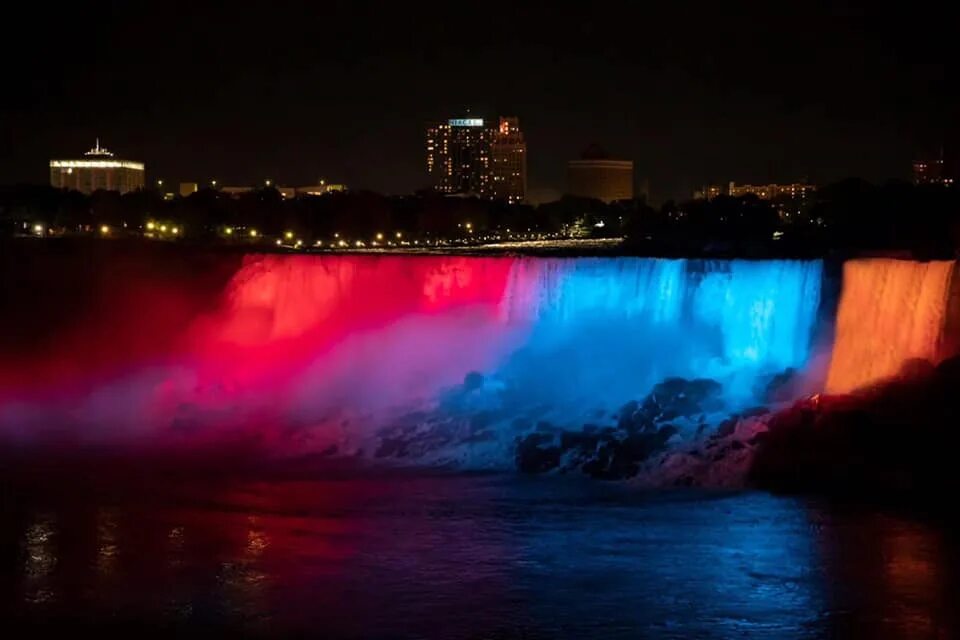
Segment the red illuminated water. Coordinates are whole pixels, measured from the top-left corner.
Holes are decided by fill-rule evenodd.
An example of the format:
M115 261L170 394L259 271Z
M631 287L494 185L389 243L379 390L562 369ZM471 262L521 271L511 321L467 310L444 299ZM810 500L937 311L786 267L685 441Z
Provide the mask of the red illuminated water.
M191 295L190 284L146 281L132 283L119 273L113 283L94 282L94 307L49 343L2 367L3 397L7 403L7 422L19 423L24 437L35 437L47 422L73 422L79 417L91 427L78 433L81 439L98 437L99 425L122 425L140 440L175 423L184 434L202 422L203 433L192 432L193 439L222 437L221 427L236 436L248 432L270 439L269 425L310 425L314 445L337 440L342 421L374 416L398 403L413 403L461 380L468 371L492 368L517 346L526 326L514 298L533 288L515 280L530 271L514 271L512 258L415 257L297 256L247 256L226 284L200 307L181 300Z
M86 256L46 256L48 263L26 273L41 275L3 299L11 301L0 347L0 434L5 442L191 449L241 445L268 453L371 452L377 429L410 412L432 409L472 371L489 378L488 394L467 409L496 416L504 444L499 466L510 466L514 418L533 425L542 420L570 429L608 419L627 401L640 399L657 383L670 376L715 378L722 384L728 413L757 402L754 393L770 376L806 366L820 306L821 264L815 261L711 262L625 258L587 259L534 259L517 257L302 255L199 256L185 252L158 261L132 252L89 264ZM847 264L826 391L846 392L895 373L909 357L936 360L945 322L953 262L856 261Z

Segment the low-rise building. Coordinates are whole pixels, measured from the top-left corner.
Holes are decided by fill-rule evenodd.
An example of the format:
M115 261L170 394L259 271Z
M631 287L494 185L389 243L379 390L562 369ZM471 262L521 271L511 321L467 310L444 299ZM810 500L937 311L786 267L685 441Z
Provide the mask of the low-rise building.
M568 194L579 197L592 198L608 203L620 200L631 200L634 196L634 169L632 160L613 159L597 146L593 145L583 152L580 159L568 161Z
M143 163L117 158L105 148L100 147L98 138L94 147L85 153L82 159L49 160L50 184L57 188L75 190L88 195L100 190L121 192L121 194L143 189L145 182L145 168Z

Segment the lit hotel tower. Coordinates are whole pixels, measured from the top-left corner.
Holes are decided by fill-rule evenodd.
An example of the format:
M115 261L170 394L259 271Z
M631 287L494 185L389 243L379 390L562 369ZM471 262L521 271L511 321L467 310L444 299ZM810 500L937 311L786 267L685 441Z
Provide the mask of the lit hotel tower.
M51 160L49 164L50 168L50 184L57 188L76 190L86 194L91 194L97 190L118 191L122 194L144 188L144 163L114 158L114 154L100 147L98 139L95 147L84 154L84 159Z
M427 170L435 190L448 194L467 194L514 203L523 201L526 193L526 145L516 117L501 117L497 126L488 125L481 118L457 118L429 125L427 129L426 142Z

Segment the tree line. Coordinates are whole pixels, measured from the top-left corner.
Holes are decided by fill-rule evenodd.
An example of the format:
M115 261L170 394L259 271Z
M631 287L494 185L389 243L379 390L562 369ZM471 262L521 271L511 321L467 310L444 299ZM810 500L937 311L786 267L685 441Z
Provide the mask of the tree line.
M0 189L0 235L18 234L40 225L67 235L92 233L105 226L133 236L141 234L151 219L180 227L184 241L229 241L226 229L255 229L260 239L293 235L311 244L314 239L372 239L381 234L387 237L481 240L495 233L502 237L542 234L570 237L624 237L628 247L653 253L743 252L753 247L790 247L790 252L817 253L834 250L906 250L933 255L953 255L960 244L960 188L892 182L877 185L852 179L825 186L803 199L764 200L752 195L666 203L654 208L642 198L610 203L568 196L535 207L425 192L402 196L387 196L367 191L350 191L285 199L276 189L266 188L232 196L211 188L168 200L160 193L150 189L124 194L100 191L90 195L43 186L15 186Z

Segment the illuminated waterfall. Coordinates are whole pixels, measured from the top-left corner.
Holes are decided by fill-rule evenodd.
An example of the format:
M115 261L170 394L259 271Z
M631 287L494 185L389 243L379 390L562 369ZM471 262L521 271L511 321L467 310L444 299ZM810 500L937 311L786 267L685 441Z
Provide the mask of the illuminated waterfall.
M844 265L842 293L837 320L835 342L826 387L828 393L845 393L897 375L906 360L919 358L935 362L942 357L941 347L946 320L951 281L955 263L950 261L917 262L888 259L851 260Z
M573 418L580 411L612 409L642 396L666 376L711 377L723 383L730 406L754 401L753 391L765 377L806 363L819 302L822 266L819 261L708 261L631 258L542 258L445 256L247 256L228 283L215 310L206 311L172 335L154 332L150 339L169 346L167 352L58 380L54 375L39 376L16 392L15 410L0 397L0 427L11 421L41 425L81 420L85 436L110 437L114 434L216 438L219 431L267 434L266 442L293 433L334 434L346 428L369 433L394 413L429 404L474 371L509 388L516 397L551 406ZM166 298L153 300L148 295L138 303L139 314L162 316ZM128 316L112 319L114 336L138 332ZM177 285L189 291L191 281Z
M533 317L521 351L509 359L500 371L544 402L599 403L610 407L647 392L654 384L667 377L710 377L724 381L731 402L749 402L760 376L802 366L807 361L819 300L823 266L819 261L703 261L624 258L597 258L557 260L526 260L519 266L533 278L538 295L524 310Z

